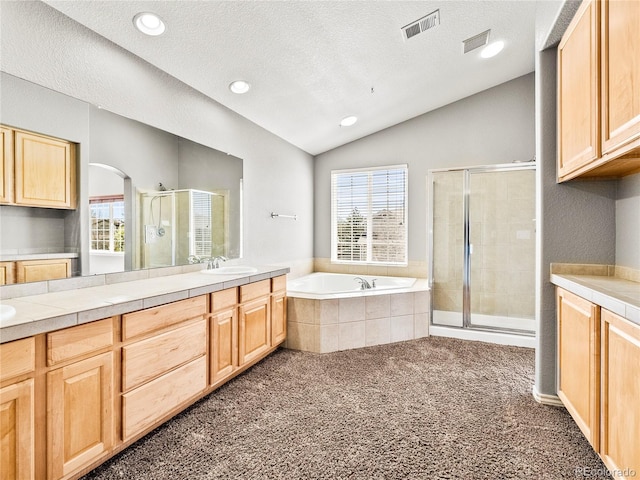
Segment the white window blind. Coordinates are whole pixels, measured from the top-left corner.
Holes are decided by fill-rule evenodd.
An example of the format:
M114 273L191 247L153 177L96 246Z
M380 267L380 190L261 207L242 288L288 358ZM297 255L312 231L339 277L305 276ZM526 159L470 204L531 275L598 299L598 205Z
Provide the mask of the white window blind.
M407 165L400 165L356 170L342 170L332 171L331 178L332 214L332 261L343 263L359 263L397 265L407 265Z

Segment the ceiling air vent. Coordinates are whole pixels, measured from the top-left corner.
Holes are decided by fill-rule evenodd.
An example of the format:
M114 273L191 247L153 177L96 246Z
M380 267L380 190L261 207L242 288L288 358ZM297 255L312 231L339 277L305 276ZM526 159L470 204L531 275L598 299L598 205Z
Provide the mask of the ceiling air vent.
M401 29L403 33L403 38L405 41L419 34L437 26L440 24L440 19L439 10L435 10L435 11L405 26Z
M473 50L483 46L487 44L489 39L489 35L491 30L486 31L479 34L469 38L463 41L463 53L465 54Z

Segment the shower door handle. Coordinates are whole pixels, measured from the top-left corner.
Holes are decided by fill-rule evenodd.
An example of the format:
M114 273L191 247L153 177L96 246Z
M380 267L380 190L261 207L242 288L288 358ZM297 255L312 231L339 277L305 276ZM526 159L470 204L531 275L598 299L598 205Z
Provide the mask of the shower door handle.
M469 244L469 255L472 255L473 253L473 244Z

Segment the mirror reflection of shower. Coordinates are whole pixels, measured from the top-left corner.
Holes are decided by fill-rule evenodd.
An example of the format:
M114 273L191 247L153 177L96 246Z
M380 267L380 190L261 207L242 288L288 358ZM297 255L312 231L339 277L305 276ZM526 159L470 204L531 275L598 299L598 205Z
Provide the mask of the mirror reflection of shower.
M228 254L228 232L229 226L228 195L223 192L211 192L192 189L178 190L165 190L140 193L141 217L141 266L145 268L178 265L187 263L190 256L205 257Z

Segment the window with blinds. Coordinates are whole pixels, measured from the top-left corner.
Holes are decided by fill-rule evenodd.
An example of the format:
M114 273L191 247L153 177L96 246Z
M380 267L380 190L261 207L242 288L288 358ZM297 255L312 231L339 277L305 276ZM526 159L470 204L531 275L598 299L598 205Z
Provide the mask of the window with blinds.
M335 170L331 174L332 230L332 261L342 263L359 263L393 265L407 265L407 176L408 170L406 165L353 170Z

